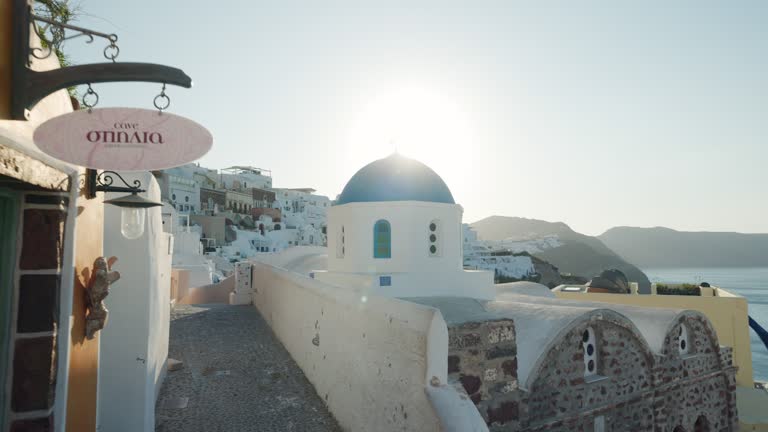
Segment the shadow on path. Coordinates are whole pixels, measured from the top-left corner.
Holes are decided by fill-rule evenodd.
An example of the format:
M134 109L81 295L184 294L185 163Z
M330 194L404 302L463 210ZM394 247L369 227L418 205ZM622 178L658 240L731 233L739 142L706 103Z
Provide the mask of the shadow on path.
M341 430L309 382L253 306L207 305L177 305L171 313L169 357L183 361L183 369L167 373L156 406L156 432L234 432L303 431L336 432Z

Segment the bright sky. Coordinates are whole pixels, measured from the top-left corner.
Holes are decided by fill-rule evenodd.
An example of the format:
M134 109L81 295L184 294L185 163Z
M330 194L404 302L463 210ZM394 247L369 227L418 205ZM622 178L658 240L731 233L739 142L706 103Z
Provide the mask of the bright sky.
M188 0L76 0L84 13L77 24L119 34L120 60L161 63L182 68L194 79L194 89L169 88L171 112L192 118L209 128L215 138L213 150L199 162L211 169L243 164L272 169L275 187L312 187L334 199L357 169L396 150L428 164L442 176L465 211L465 222L496 214L560 221L583 233L597 235L613 226L665 226L682 230L768 232L768 2L763 0L721 1L460 1L271 1L236 0L210 3L204 8ZM160 85L119 83L95 85L103 106L151 107ZM75 39L66 46L76 63L101 62L102 41L89 45Z

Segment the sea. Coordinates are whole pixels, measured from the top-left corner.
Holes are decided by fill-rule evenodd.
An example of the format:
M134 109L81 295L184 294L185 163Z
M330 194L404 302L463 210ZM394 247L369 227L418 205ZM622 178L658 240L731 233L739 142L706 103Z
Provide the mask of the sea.
M659 283L697 283L706 282L743 296L748 300L749 315L762 326L768 330L768 266L758 268L655 268L643 270L652 282ZM763 344L755 333L750 329L751 344L753 367L753 374L756 381L768 382L768 349Z

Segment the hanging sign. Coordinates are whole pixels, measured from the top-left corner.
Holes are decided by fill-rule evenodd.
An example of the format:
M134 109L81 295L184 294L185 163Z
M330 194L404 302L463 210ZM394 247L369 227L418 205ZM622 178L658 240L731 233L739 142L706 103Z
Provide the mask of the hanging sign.
M193 121L180 116L155 110L132 108L95 108L90 111L82 110L55 117L38 126L34 133L34 142L44 152L58 159L77 165L95 169L123 171L144 171L164 169L182 165L197 160L208 152L212 145L212 136L205 128Z

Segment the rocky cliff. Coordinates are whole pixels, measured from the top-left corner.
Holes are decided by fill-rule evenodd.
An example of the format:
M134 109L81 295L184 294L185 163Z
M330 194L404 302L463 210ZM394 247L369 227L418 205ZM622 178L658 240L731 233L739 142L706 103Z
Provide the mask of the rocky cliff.
M643 268L667 267L768 267L768 234L747 234L727 232L686 232L660 227L651 228L617 227L609 230L598 237L609 247L625 259Z
M558 268L560 273L567 273L588 278L599 274L604 270L614 268L621 270L630 281L638 282L641 293L650 293L650 282L645 274L638 268L625 260L609 248L599 239L576 232L562 222L550 222L532 219L514 217L492 216L470 224L478 233L480 239L500 241L512 240L525 241L556 235L559 242L552 243L552 247L544 248L538 251L533 251L532 255L550 263Z

